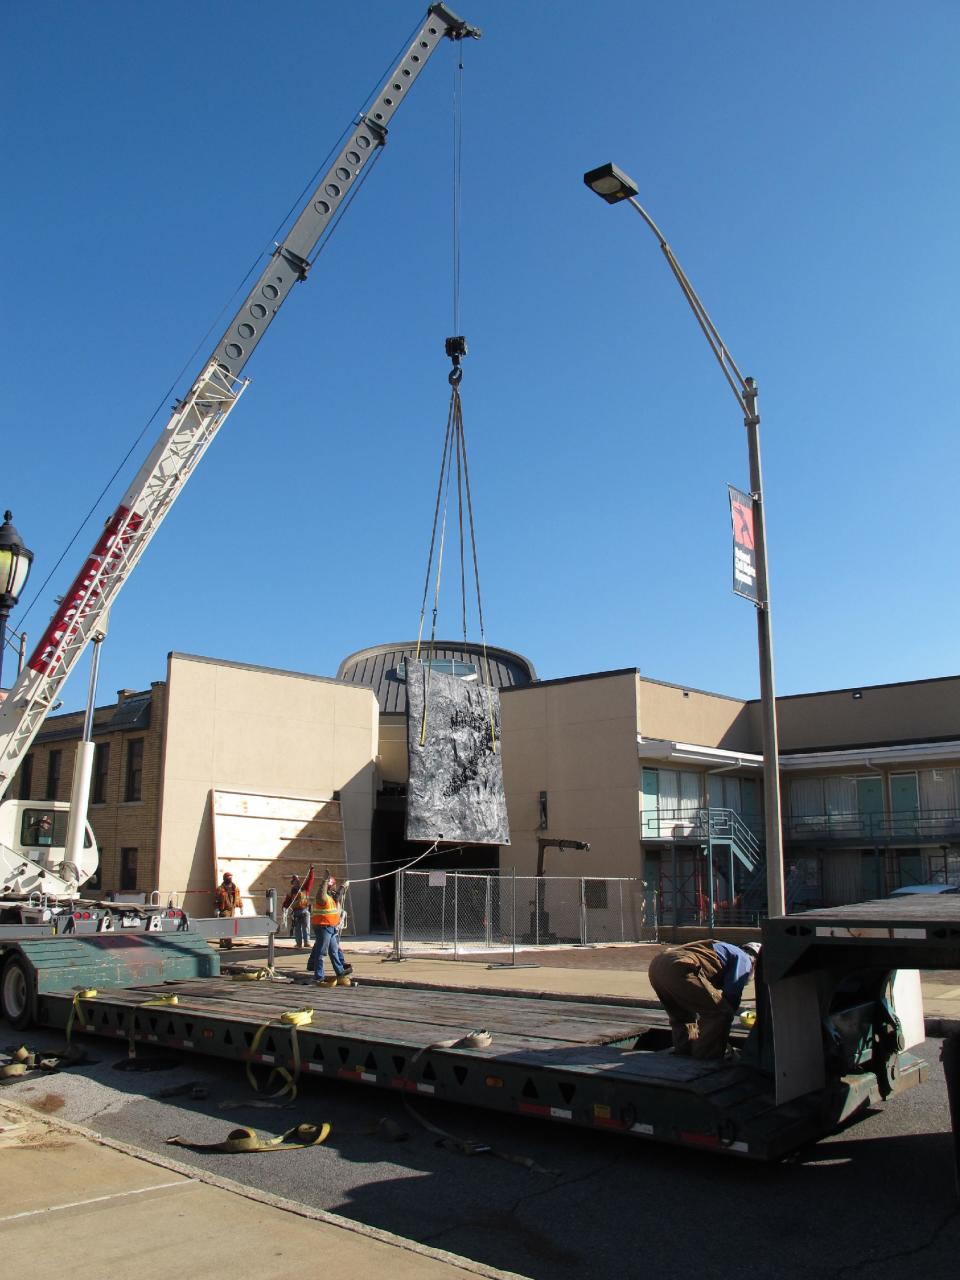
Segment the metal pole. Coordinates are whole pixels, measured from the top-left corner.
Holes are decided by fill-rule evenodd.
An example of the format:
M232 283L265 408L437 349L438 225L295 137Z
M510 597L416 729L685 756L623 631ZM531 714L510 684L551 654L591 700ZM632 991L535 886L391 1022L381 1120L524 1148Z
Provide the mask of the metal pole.
M512 964L516 966L516 869L514 864L511 874L512 896Z
M757 382L748 376L745 380L743 396L746 404L744 421L747 433L751 492L753 499L754 531L758 593L757 618L762 731L765 835L767 874L768 917L783 916L785 911L779 757L775 696L771 609L765 529L765 519L759 434L760 420Z
M22 673L25 662L25 658L27 645L27 632L21 632L19 638L18 669L18 676Z
M395 896L394 919L394 961L402 960L402 934L401 919L402 897L402 871L398 870L395 874Z
M7 627L9 615L9 609L5 608L0 608L0 688L2 688L2 674L4 653L6 646Z
M454 954L455 960L458 959L459 952L458 921L458 905L459 875L455 871L454 876L454 919L453 923L454 929Z
M782 824L779 779L779 754L777 737L771 615L759 433L760 418L757 405L757 385L755 379L742 376L704 307L657 225L632 195L627 202L639 213L658 239L663 253L744 414L744 422L747 430L751 492L754 506L754 533L758 594L757 615L763 757L768 916L785 915L783 877Z
M278 895L276 888L267 888L266 893L266 908L267 914L276 925L278 917L277 912ZM275 965L275 936L276 932L274 928L268 935L268 953L267 957L268 963L268 968L273 969Z
M715 926L715 896L714 877L713 854L713 841L708 837L706 850L707 854L708 896L709 928L713 930Z
M586 946L586 941L587 928L586 921L585 884L585 878L580 877L580 941L581 945Z

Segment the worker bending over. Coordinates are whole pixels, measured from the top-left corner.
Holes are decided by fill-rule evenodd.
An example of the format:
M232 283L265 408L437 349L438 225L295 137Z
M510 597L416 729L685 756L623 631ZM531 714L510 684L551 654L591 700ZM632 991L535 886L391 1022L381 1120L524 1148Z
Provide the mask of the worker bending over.
M714 939L705 939L667 950L654 957L649 968L650 981L669 1018L673 1041L674 1053L700 1059L715 1059L724 1057L731 1024L741 1002L743 990L752 974L760 951L760 943L750 941L743 948Z

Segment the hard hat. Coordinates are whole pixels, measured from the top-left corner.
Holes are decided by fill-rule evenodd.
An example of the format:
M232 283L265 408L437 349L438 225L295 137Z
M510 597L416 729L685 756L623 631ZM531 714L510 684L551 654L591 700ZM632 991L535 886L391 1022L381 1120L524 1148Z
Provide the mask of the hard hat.
M761 943L754 941L745 943L743 949L756 957L760 955L761 951Z
M223 880L232 879L232 873L226 871L223 875Z

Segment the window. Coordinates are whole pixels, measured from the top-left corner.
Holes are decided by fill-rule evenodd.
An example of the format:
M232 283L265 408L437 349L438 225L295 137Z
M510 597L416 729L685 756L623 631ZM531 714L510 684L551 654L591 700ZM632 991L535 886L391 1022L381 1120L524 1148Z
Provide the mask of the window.
M137 847L123 847L120 852L120 891L134 891L137 887L137 871L138 851Z
M127 756L124 795L124 800L128 802L141 800L142 784L143 756L144 739L131 739L127 745Z
M91 803L96 804L105 804L106 796L107 775L109 770L110 748L109 743L96 744L95 749L93 771L93 781Z
M20 843L25 848L65 847L67 828L69 816L67 810L36 807L22 810ZM91 847L90 831L85 831L84 840L84 847Z
M438 673L452 675L465 680L476 680L478 676L478 670L475 664L469 663L454 659L434 659L423 661L424 667ZM396 669L396 673L399 679L406 680L406 660L402 660Z
M34 758L32 754L28 754L24 759L20 767L18 798L22 800L30 800L32 788L33 766Z
M58 749L49 751L46 794L47 799L56 800L58 796L61 775L62 759L62 751Z

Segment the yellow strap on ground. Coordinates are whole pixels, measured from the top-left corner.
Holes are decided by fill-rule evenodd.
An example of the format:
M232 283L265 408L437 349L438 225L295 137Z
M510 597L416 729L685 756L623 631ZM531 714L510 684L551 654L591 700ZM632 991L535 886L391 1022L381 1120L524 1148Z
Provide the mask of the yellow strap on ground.
M139 1007L154 1006L170 1006L179 1004L179 997L175 994L171 994L157 997L143 1001Z
M71 1009L65 1029L66 1045L69 1047L71 1039L72 1029L75 1021L80 1013L80 1000L94 1000L98 993L96 989L92 988L78 989L74 995Z
M212 1144L199 1144L177 1136L166 1139L167 1144L183 1146L198 1152L265 1153L296 1149L319 1145L325 1141L332 1127L326 1122L319 1126L307 1123L299 1124L275 1139L261 1139L254 1130L244 1127L233 1130L223 1142Z
M261 968L256 970L246 970L234 972L230 974L231 981L264 981L268 979L272 976L270 968Z

